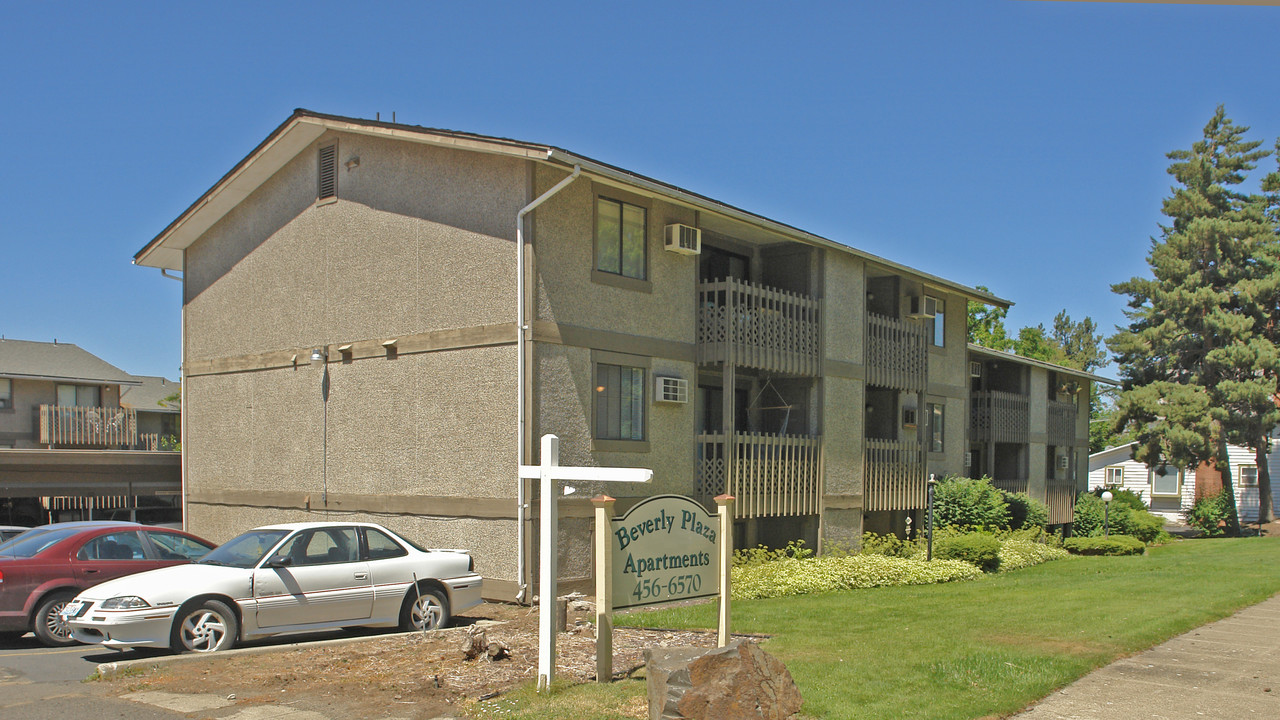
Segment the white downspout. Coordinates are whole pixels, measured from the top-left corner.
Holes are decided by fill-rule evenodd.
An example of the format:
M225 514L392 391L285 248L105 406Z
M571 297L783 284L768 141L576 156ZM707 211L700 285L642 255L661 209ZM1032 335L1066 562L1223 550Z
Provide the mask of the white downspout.
M179 404L180 408L179 423L180 464L180 498L182 522L182 530L189 531L187 519L187 478L185 458L186 436L187 423L183 419L182 410L185 406L187 387L185 370L185 250L183 256L183 263L184 271L182 276L171 275L166 268L160 268L163 277L182 283L182 296L180 300L181 315L180 328L180 360L179 375L180 379Z
M572 173L520 210L516 218L517 286L517 453L517 466L528 464L525 456L526 412L526 346L529 327L525 316L525 272L523 224L525 216L578 178L581 173L581 166L575 164ZM518 549L517 578L519 588L516 598L517 602L525 602L528 587L526 580L526 547L525 518L527 506L526 480L517 477L517 541Z

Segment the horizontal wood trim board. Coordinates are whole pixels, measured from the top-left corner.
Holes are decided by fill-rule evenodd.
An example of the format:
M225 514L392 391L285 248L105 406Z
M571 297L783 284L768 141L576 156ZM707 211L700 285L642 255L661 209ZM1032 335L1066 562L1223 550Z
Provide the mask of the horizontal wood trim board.
M340 363L348 360L383 359L405 355L512 344L517 340L515 323L500 324L431 331L410 335L335 343L325 346L329 363ZM301 348L246 355L188 361L186 376L191 377L290 368L308 365L313 346ZM394 350L383 344L395 339ZM338 348L347 346L348 350L341 353Z
M837 377L846 379L861 380L866 380L866 369L864 365L850 362L828 359L823 360L823 374L827 376Z
M328 493L327 504L323 503L320 492L311 493L279 491L213 490L189 490L186 497L189 503L208 505L228 505L338 511L452 517L469 517L487 519L516 519L515 500L500 498L470 498L427 496L406 496Z
M694 344L627 334L544 321L536 321L533 325L533 339L536 341L667 359L692 363L696 361L696 348Z

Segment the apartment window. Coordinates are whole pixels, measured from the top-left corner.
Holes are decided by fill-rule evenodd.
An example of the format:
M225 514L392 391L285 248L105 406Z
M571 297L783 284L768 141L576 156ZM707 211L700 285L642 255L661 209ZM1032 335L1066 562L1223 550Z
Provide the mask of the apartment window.
M595 438L601 440L645 441L645 384L646 372L645 368L599 363L596 365L595 402Z
M930 332L933 346L938 347L945 347L945 301L940 298L936 300L936 307L935 314L931 321L932 326Z
M646 247L647 227L646 210L638 206L605 198L597 198L596 205L595 238L596 269L601 272L639 280L646 279Z
M101 406L101 388L97 386L89 386L62 384L57 384L56 389L57 405L62 406L96 407Z
M1152 496L1176 496L1180 494L1181 488L1181 471L1171 468L1164 468L1164 474L1160 475L1160 468L1149 470L1149 482Z
M12 381L7 378L0 378L0 410L13 408L12 393Z
M944 452L944 405L940 404L928 403L928 440L930 452Z
M1258 469L1256 465L1241 465L1238 470L1238 474L1240 481L1240 485L1244 487L1256 487L1258 484Z
M1105 472L1104 483L1106 487L1120 487L1123 483L1123 467L1119 466L1105 467Z

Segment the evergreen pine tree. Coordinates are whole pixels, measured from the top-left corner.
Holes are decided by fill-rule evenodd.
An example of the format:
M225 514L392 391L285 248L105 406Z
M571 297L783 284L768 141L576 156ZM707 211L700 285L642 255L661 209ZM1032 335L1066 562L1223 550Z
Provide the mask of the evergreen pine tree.
M1163 214L1172 220L1152 242L1148 260L1153 277L1131 279L1113 286L1113 292L1129 295L1129 326L1107 341L1120 365L1124 387L1116 406L1116 427L1133 429L1139 444L1134 458L1150 465L1193 468L1203 461L1213 461L1222 475L1229 508L1228 533L1238 534L1239 524L1227 452L1228 441L1257 447L1267 401L1274 412L1276 348L1260 326L1275 308L1259 307L1275 271L1269 259L1275 243L1260 215L1261 202L1234 189L1269 151L1257 150L1262 142L1243 139L1249 128L1233 124L1221 105L1204 129L1204 137L1188 150L1175 150L1166 156L1173 161L1168 170L1178 183L1163 204Z

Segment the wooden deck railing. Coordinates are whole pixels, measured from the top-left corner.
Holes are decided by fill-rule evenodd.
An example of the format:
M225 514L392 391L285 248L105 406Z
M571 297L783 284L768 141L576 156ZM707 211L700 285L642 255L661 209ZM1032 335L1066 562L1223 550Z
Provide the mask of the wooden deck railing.
M869 384L907 391L923 391L927 382L927 351L925 327L920 324L867 312L866 360L867 380Z
M803 295L731 279L698 284L698 330L697 361L702 364L725 362L739 366L798 375L816 376L819 370L820 338L818 318L819 302Z
M821 466L821 437L734 433L731 451L726 449L726 436L722 434L697 435L699 459L698 472L698 492L707 497L726 493L735 497L735 518L807 515L819 513Z
M927 496L923 448L919 442L907 442L867 439L864 457L864 508L868 511L926 508Z
M1071 523L1073 519L1074 502L1076 495L1076 482L1069 480L1048 480L1047 485L1047 496L1046 503L1049 508L1049 524L1060 524Z
M137 444L137 428L136 411L131 408L40 405L38 410L39 418L39 442L44 445L79 446L115 446L132 447Z
M1047 424L1048 443L1056 446L1070 445L1074 443L1076 435L1077 406L1071 402L1050 401L1048 405Z
M998 480L992 479L991 485L1003 491L1013 493L1028 493L1029 489L1029 480L1025 479L1006 479Z
M998 391L991 391L971 394L970 435L971 440L1013 443L1025 443L1029 441L1030 422L1029 397L1025 395Z

